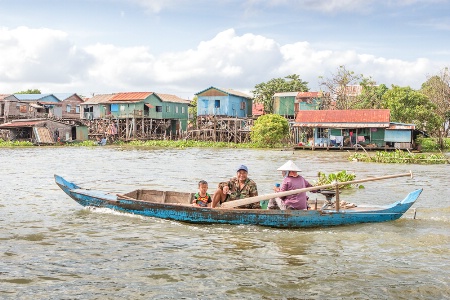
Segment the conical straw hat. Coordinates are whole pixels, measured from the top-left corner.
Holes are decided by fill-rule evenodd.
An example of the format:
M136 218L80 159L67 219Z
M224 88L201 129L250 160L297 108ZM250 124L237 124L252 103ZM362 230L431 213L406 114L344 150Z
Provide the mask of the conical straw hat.
M299 172L302 170L291 160L288 161L276 170L283 171L295 171Z

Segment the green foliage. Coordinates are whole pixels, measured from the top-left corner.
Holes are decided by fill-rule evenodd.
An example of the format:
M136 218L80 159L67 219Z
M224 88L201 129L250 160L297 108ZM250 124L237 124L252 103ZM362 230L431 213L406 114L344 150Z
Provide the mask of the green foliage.
M438 138L430 138L418 137L415 142L419 145L420 145L421 150L425 152L430 152L437 151L441 149ZM448 150L450 149L450 138L444 138L443 141L444 146L443 149Z
M0 139L0 147L26 147L33 146L33 143L32 143L28 141L5 141L2 139Z
M393 85L391 90L386 91L382 98L382 107L385 108L390 109L391 122L411 123L416 125L417 130L423 130L427 132L434 132L439 128L442 121L440 117L433 112L436 107L428 98L427 96L408 87L401 87Z
M355 174L347 173L346 169L336 173L331 173L327 175L323 172L319 171L318 175L318 179L314 184L315 186L332 184L336 181L339 182L343 182L355 180L356 176ZM338 187L341 189L362 188L364 188L364 186L356 184L346 184Z
M193 127L196 127L197 119L197 104L198 98L196 95L191 102L189 107L188 108L188 112L190 117L189 122Z
M87 147L98 146L98 143L95 141L91 140L87 140L85 141L77 142L65 143L61 143L61 145L64 145L76 147Z
M16 94L41 94L41 91L38 89L27 89L29 90L17 92Z
M149 140L145 141L139 140L135 140L127 142L120 141L114 142L114 146L133 147L151 147L174 148L187 148L191 147L204 148L208 148L212 147L217 148L257 148L257 145L249 143L233 143L219 142L205 141L183 140L178 140L174 141L170 140Z
M362 82L361 81L362 90L361 94L357 96L356 101L353 106L354 109L380 109L382 104L382 98L385 93L389 90L387 86L383 84L376 86L374 82L369 81L368 79L364 78Z
M450 129L450 73L448 68L444 68L439 75L431 76L426 82L422 84L421 92L425 94L435 106L433 113L437 115L440 119L441 123L438 129L434 133L433 131L433 136L438 137L439 146L440 150L445 148L444 138L449 135Z
M261 147L273 147L282 143L282 140L288 137L289 133L289 125L287 120L283 117L279 115L271 114L267 114L259 117L255 122L251 130L250 136L252 142Z
M273 113L273 97L275 93L284 92L304 92L309 91L307 84L309 83L300 79L299 75L293 74L282 78L274 78L267 82L263 83L257 84L252 92L254 96L254 100L256 103L260 103L264 104L264 112L268 114Z
M365 153L355 153L349 156L348 160L367 162L387 163L410 164L444 164L449 163L449 159L445 155L441 154L435 154L413 153L400 150L390 152L382 151L377 151L375 155L371 156Z

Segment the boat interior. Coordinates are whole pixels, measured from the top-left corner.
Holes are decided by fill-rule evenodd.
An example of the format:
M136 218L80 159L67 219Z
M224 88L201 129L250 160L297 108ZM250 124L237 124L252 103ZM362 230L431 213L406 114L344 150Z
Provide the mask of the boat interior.
M194 198L195 193L178 192L170 191L147 190L143 189L140 189L118 196L124 198L124 199L129 198L136 200L146 201L156 203L182 204L191 204Z
M122 195L116 195L122 199L137 200L157 203L161 203L185 205L190 205L194 198L195 193L178 192L170 191L149 190L143 189L139 189ZM336 194L336 191L322 191L312 196L315 199L309 198L308 203L309 209L316 210L331 209L335 207L335 201L332 201ZM343 209L356 207L353 203L348 203L344 201L340 201L340 208ZM261 201L261 205L264 210L267 206L267 201ZM321 193L324 197L317 195Z

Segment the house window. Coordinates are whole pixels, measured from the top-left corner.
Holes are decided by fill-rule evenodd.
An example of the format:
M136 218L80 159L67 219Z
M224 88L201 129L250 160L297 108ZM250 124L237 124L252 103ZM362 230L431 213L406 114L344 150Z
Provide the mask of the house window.
M71 105L67 105L66 108L66 112L70 113L71 111Z
M170 106L166 106L166 112L170 112Z
M125 105L120 105L120 111L123 112L125 111Z
M175 113L178 114L179 112L179 108L177 105L175 108Z
M215 100L215 108L220 108L220 100Z
M328 129L326 128L317 128L317 137L320 138L328 138Z
M80 105L77 105L76 108L76 113L80 113Z
M181 109L181 113L184 114L185 113L185 109L184 105Z
M241 110L245 110L246 104L245 106L246 103L245 102L241 102L240 108Z
M156 112L162 112L162 106L156 106Z

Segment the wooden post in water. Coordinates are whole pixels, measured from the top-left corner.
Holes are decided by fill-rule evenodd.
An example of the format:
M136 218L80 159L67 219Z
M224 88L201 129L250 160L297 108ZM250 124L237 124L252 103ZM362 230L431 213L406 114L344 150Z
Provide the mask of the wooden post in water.
M337 182L336 182L335 186L336 194L335 207L337 212L339 211L340 207L339 191L339 186Z

